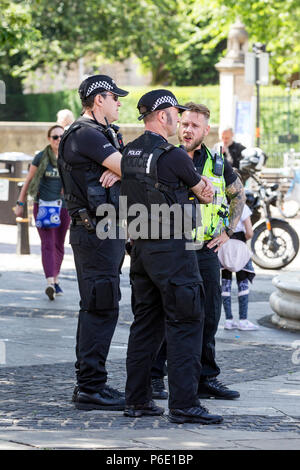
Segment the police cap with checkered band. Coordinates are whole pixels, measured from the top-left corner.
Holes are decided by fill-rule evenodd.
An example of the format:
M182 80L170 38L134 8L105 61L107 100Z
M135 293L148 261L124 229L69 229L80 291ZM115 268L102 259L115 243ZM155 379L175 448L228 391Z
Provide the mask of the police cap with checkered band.
M138 121L142 119L146 116L155 111L164 109L170 107L176 107L181 112L189 109L185 106L179 105L177 100L173 93L168 90L162 89L156 89L158 90L153 90L147 93L141 97L138 103L137 108L141 114L138 118Z
M94 75L85 79L80 85L78 90L79 94L81 100L85 99L92 95L99 94L103 92L108 91L118 96L125 97L129 92L122 89L118 88L114 80L110 77L106 75Z

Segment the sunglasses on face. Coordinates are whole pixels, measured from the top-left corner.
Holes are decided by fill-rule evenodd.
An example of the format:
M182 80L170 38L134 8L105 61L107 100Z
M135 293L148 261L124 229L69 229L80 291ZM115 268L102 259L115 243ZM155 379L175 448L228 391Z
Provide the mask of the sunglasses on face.
M53 139L53 140L57 140L62 138L62 135L54 135L49 137Z
M112 93L110 94L109 94L105 92L105 93L102 94L105 96L111 96L116 103L119 99L120 98L116 95Z

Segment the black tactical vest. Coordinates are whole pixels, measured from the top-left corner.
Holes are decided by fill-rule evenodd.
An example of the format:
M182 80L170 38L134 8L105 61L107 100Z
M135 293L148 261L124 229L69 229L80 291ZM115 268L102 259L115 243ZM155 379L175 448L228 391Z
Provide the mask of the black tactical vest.
M72 124L68 130L64 133L59 146L58 167L61 178L67 207L71 215L75 214L78 209L86 208L94 217L97 209L100 204L109 203L118 208L120 189L120 182L116 182L111 188L105 188L98 182L101 176L107 168L86 158L86 163L69 163L64 160L64 146L67 139L72 138L72 134L82 127L91 127L105 134L107 138L111 141L110 134L106 132L106 128L99 124L87 120L83 118L79 118Z
M161 136L150 132L147 132L126 146L123 155L121 162L122 179L121 182L121 196L127 196L127 208L129 213L131 207L137 204L141 204L147 208L148 219L143 222L148 225L149 239L151 234L150 224L157 221L152 211L153 205L158 205L167 204L170 208L173 204L186 205L191 206L193 203L188 198L189 191L186 185L179 181L177 188L175 188L162 184L158 181L157 166L158 159L166 152L174 149L174 145L164 141ZM127 219L128 227L135 217L128 214ZM159 215L159 224L164 224L163 218ZM174 230L171 226L171 234Z

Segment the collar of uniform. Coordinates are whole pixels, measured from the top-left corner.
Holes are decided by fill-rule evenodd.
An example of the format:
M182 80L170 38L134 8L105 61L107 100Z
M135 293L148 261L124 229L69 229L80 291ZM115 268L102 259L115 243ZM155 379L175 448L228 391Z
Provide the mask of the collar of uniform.
M89 121L94 123L98 125L103 129L107 128L106 127L105 125L99 122L92 118L84 116L81 116L78 120L78 121L82 120L83 121Z
M148 130L147 130L143 133L148 134L155 136L161 137L161 139L162 139L166 142L168 142L167 139L166 139L161 135L155 132Z
M194 152L193 163L194 161L194 166L199 168L199 167L203 170L205 162L207 158L207 154L205 145L203 144L202 144L200 149L195 150Z

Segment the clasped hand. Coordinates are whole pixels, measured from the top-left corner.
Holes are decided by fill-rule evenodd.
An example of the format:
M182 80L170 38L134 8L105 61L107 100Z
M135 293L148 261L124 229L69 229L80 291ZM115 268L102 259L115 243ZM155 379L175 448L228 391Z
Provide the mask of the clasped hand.
M115 173L110 170L106 170L101 176L99 180L99 181L105 189L106 188L112 187L115 182L120 180L122 178Z
M214 188L212 182L207 177L202 175L201 178L201 180L205 185L202 190L201 194L201 198L199 198L200 202L207 204L211 203L213 199L214 195Z

